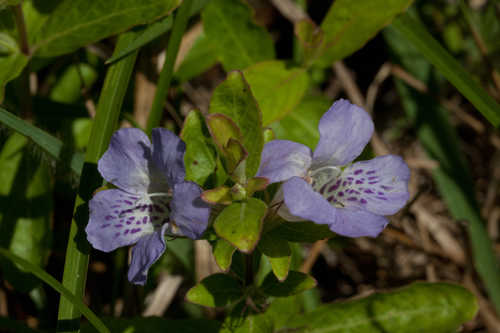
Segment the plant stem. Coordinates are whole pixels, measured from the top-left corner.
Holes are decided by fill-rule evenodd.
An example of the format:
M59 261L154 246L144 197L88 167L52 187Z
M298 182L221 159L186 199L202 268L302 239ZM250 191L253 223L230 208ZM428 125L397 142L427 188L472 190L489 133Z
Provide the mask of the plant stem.
M27 36L27 32L23 13L22 8L23 7L19 4L13 7L13 9L15 14L15 19L18 33L19 41L19 45L20 49L25 55L29 56L30 54L30 50Z
M194 0L184 0L179 9L175 17L173 27L166 51L166 58L159 79L151 111L146 128L146 132L149 136L153 128L158 126L160 123L163 109L173 75L174 66L182 37L186 28L189 17L191 6Z
M79 188L74 209L74 216L71 224L63 276L63 284L67 289L78 297L83 297L85 287L90 248L86 238L84 229L88 221L88 202L97 188L102 185L102 179L97 170L97 161L108 146L111 136L117 125L121 107L128 85L138 51L135 51L112 65L108 70L99 101L86 155ZM58 332L78 332L80 323L80 313L73 303L65 297L61 297L60 301L58 319ZM135 37L134 33L130 32L120 35L115 52L127 46Z

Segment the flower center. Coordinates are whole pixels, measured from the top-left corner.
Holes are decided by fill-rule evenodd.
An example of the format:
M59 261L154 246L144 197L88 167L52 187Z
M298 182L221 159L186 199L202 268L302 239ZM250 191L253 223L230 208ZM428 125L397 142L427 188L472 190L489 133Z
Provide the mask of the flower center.
M309 171L309 176L312 180L311 187L312 185L313 190L319 193L327 199L329 203L336 207L340 208L344 207L341 201L329 196L328 194L337 190L341 184L341 178L342 170L340 167L332 166L325 166Z

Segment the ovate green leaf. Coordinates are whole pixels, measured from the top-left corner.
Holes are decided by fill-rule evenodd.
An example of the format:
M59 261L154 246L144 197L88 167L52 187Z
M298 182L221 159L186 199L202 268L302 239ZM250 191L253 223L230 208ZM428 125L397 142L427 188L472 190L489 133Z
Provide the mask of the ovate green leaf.
M274 60L272 61L261 62L246 69L243 72L259 105L262 112L263 122L263 127L284 117L289 112L300 102L308 87L309 79L305 68L287 68L283 61Z
M209 142L209 138L207 129L205 126L204 118L199 111L191 111L186 118L181 135L182 140L186 143L186 151L184 156L186 171L186 179L191 180L202 185L215 169L216 165L215 149Z
M273 237L270 233L265 233L262 237L258 245L259 250L261 251L264 256L270 263L274 274L279 281L283 281L287 278L290 267L291 259L291 251L289 245L287 241L281 238Z
M240 130L243 138L242 142L244 147L248 153L248 157L246 161L246 174L248 178L253 177L257 172L260 162L260 157L263 146L262 119L261 113L248 85L241 72L235 71L228 74L227 79L216 88L211 98L209 110L210 114L217 113L221 113L231 118Z
M228 305L236 301L242 297L242 287L237 279L225 274L219 273L208 276L195 286L189 290L186 296L187 300L193 303L210 307L220 307Z
M422 332L443 333L456 332L460 325L474 317L478 309L477 302L472 294L460 286L442 283L415 283L411 285L392 292L382 293L377 293L361 299L324 305L309 313L294 317L285 327L295 332L322 333L370 333L375 332L400 333L418 333Z
M266 204L260 200L255 198L251 198L246 201L234 203L224 209L217 217L214 223L214 228L217 234L226 240L241 251L247 253L253 250L260 238L260 234L262 229L262 222L267 210Z
M304 273L296 271L290 271L287 278L282 282L277 279L274 274L270 273L266 276L260 288L266 295L278 297L285 297L294 295L315 287L317 283L314 278Z
M320 26L324 32L323 42L321 48L322 55L317 59L316 64L325 67L331 66L333 62L344 58L359 49L369 40L375 36L378 31L391 22L394 17L405 10L411 4L413 0L335 0L332 5Z
M218 56L225 70L243 69L260 61L267 60L274 58L274 49L273 42L269 34L266 30L255 23L252 17L252 12L248 5L240 0L212 0L205 8L202 15L204 30L208 39L215 45Z

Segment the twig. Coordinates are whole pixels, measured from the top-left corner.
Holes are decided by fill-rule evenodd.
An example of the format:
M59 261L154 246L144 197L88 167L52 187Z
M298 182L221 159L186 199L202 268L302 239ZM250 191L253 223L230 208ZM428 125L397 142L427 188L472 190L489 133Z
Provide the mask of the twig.
M308 18L307 12L306 14L303 9L298 6L297 4L290 0L271 0L271 2L282 15L294 24L298 22Z
M150 296L150 301L148 305L141 315L146 316L162 316L168 308L172 301L183 280L183 277L179 275L162 274L158 285L154 292Z
M22 53L29 57L30 54L30 50L28 40L26 27L23 13L21 4L19 4L13 7L15 15L15 19L18 32L19 36L19 46Z
M309 273L314 265L328 239L322 239L324 240L319 240L314 243L309 252L308 256L300 268L300 271L304 273Z

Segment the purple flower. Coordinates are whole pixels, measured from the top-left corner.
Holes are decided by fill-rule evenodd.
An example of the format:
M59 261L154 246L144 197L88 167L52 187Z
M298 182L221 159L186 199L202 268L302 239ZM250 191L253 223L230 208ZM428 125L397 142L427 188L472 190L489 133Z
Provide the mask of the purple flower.
M166 233L173 236L184 236L194 239L199 238L207 227L210 209L200 198L202 190L195 183L184 181L185 176L184 161L185 143L169 130L157 128L152 131L152 145L146 135L139 129L130 128L119 130L112 136L109 147L98 163L98 169L103 178L118 188L97 192L90 202L90 219L86 228L87 238L94 248L108 252L120 247L136 243L132 253L132 258L128 274L129 281L143 285L146 281L148 268L165 252L166 245L164 237Z
M409 198L408 183L410 176L409 169L401 157L392 155L381 156L368 161L352 162L362 151L372 135L374 126L370 116L362 109L345 100L337 100L322 117L319 124L320 139L313 154L308 147L301 144L284 140L274 140L264 146L261 162L257 176L268 178L271 183L285 181L277 195L279 201L284 200L284 204L277 213L288 221L310 220L319 224L327 224L333 232L350 237L370 236L375 237L384 229L388 222L384 215L392 215L404 206Z

